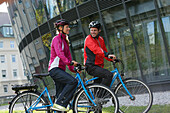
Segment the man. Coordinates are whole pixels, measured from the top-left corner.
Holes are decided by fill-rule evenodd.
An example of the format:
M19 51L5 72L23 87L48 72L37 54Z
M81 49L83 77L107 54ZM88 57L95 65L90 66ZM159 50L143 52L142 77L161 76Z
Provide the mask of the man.
M100 78L94 81L96 83L101 83L105 85L109 86L112 80L112 73L106 69L103 69L104 65L104 58L109 61L114 61L112 60L116 59L116 56L112 54L109 54L106 48L103 37L102 38L99 34L101 31L101 24L97 21L92 21L89 25L90 31L90 35L87 36L85 40L84 49L84 63L86 67L86 70L89 75L91 75L95 77L99 77ZM109 59L112 57L114 59Z

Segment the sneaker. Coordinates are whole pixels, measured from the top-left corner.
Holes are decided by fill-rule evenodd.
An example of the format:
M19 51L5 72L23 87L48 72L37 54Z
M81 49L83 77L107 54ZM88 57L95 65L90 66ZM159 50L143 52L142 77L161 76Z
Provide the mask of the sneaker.
M68 111L70 110L60 105L56 104L54 104L52 108L52 110L61 111Z

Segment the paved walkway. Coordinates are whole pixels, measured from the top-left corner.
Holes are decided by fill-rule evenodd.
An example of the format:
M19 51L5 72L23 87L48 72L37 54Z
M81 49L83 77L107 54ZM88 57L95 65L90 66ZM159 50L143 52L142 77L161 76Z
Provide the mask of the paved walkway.
M165 91L167 92L159 92L153 93L153 105L161 105L170 104L170 91ZM4 105L6 106L0 106L0 111L3 110L8 110L8 105Z

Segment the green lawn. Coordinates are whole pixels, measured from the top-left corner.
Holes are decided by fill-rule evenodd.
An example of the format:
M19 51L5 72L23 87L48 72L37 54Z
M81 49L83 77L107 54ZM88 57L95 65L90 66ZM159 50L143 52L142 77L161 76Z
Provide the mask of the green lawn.
M148 113L170 113L170 104L168 105L153 105ZM112 107L107 107L109 108L105 108L103 113L112 113ZM0 113L8 113L8 111L6 111L0 110ZM35 112L36 113L44 113L42 111L40 112L41 111L37 112L39 111ZM14 113L20 113L20 111L16 112ZM132 110L133 112L136 107L133 107L135 108ZM67 112L70 113L72 113L72 111Z
M148 113L170 113L170 104L168 105L153 105ZM104 113L112 113L112 111L113 111L111 107L104 109ZM132 111L135 111L135 107L136 108L135 106L133 110L132 108ZM132 112L125 112L128 113L134 113Z

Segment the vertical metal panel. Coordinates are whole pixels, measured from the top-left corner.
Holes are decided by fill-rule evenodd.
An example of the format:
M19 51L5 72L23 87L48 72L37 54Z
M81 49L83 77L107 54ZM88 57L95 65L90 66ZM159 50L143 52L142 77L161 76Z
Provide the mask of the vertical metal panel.
M170 55L168 51L168 42L167 44L168 40L167 42L165 32L163 25L160 14L160 11L158 5L157 0L153 0L154 2L154 3L156 10L157 17L160 29L162 36L165 48L165 49L167 56L169 64L170 66Z
M122 0L123 5L126 15L126 17L130 31L133 42L133 43L135 50L137 59L139 66L140 71L142 79L146 82L146 79L143 75L142 68L139 56L137 49L136 43L134 37L134 29L131 22L130 17L129 11L127 7L126 8L125 0Z
M100 19L102 23L104 34L106 38L106 42L108 46L109 52L111 52L110 45L106 32L106 29L103 21L102 16L98 2L98 0L96 0L96 2L99 14Z

